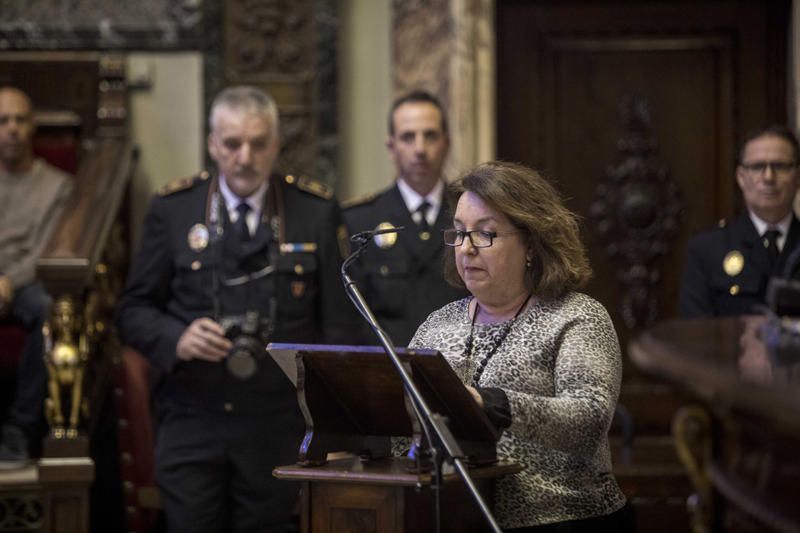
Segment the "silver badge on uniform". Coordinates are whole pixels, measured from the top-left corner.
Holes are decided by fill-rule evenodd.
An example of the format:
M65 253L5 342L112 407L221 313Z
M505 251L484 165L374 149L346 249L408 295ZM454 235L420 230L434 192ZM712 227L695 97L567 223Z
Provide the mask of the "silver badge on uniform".
M202 224L194 224L189 231L187 238L189 247L194 251L198 252L206 248L209 242L209 232L206 226Z
M376 245L382 249L389 249L397 242L397 232L389 233L374 235L373 239ZM383 230L392 229L396 226L389 222L382 222L376 226L375 231L379 231Z

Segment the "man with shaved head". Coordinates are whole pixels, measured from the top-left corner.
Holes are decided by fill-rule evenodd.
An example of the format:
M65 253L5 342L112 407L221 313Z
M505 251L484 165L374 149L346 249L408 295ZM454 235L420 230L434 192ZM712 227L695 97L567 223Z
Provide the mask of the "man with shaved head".
M23 325L28 332L18 371L15 397L2 429L0 444L0 468L22 467L29 458L29 443L38 436L42 421L46 382L46 372L43 361L42 325L49 315L50 299L42 286L35 278L36 262L61 211L72 184L67 175L33 155L33 135L35 131L32 104L28 96L18 88L0 86L0 320L10 320Z

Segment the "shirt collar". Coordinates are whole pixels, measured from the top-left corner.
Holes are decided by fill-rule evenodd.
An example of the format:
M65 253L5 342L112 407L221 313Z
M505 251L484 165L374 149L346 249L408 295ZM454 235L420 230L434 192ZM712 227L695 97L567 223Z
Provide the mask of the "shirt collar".
M753 211L749 211L750 218L754 225L759 236L763 236L764 232L771 228L777 229L781 231L781 237L787 237L791 223L794 214L790 211L786 216L786 217L776 224L770 224L758 217Z
M440 179L433 188L427 195L423 196L417 193L402 177L398 177L397 182L398 188L409 212L414 213L423 201L427 201L431 206L428 211L428 218L435 220L438 215L442 203L442 199L444 188L444 182Z
M263 205L264 197L269 183L266 181L252 194L244 198L242 198L235 194L228 186L224 175L219 175L219 185L220 191L225 201L229 214L236 212L237 207L243 201L247 203L256 215L260 215Z

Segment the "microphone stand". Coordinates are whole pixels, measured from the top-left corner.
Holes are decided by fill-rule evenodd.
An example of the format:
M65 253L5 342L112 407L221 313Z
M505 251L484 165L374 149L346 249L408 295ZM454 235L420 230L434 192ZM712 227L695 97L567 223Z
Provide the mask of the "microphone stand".
M442 479L442 461L446 460L452 463L492 529L496 533L503 533L471 478L462 460L463 453L448 427L446 418L436 413L432 412L397 355L392 341L381 327L355 283L346 271L365 251L371 238L377 234L398 232L404 228L394 228L390 230L379 230L375 232L361 232L351 238L360 246L343 263L341 269L341 278L348 296L359 312L367 321L377 336L400 376L406 390L412 400L412 404L428 441L434 468L432 488L438 493ZM436 522L438 531L440 509L437 504ZM444 451L444 457L440 456L440 451Z

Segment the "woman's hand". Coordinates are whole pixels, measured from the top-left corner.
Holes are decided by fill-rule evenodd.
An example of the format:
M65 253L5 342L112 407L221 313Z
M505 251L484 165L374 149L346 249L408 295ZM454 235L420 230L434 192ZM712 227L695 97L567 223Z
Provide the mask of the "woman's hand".
M466 388L478 405L483 409L484 405L483 400L481 396L475 388L471 386L467 386Z

